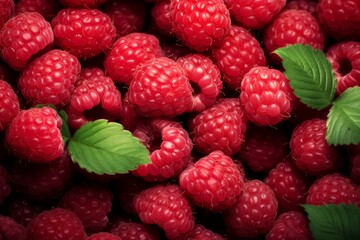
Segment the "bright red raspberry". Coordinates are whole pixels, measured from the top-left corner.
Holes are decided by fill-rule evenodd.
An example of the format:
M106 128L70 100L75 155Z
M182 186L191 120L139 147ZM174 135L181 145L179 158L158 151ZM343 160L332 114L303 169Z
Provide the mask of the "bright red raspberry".
M160 119L151 119L138 124L132 135L136 137L146 146L150 153L150 157L151 163L138 166L136 170L132 171L133 174L141 177L148 181L162 181L174 177L182 171L187 165L191 158L192 142L186 130L176 121Z
M328 174L318 179L310 186L306 200L307 204L319 205L334 204L354 204L360 207L360 187L353 182L349 177L336 173L332 174Z
M14 0L0 0L0 30L1 30L5 23L13 16L15 9L15 5Z
M120 83L124 83L125 85L129 85L133 78L133 75L137 67L138 67L146 61L163 55L161 47L158 39L154 35L143 33L131 33L127 35L122 37L121 37L113 44L112 48L108 53L105 59L104 63L104 67L107 74L115 81Z
M54 40L54 34L50 23L45 20L43 16L36 12L25 12L14 17L8 20L0 31L0 46L2 59L9 64L9 66L16 70L23 70L31 58L38 53L52 45Z
M322 26L329 35L333 38L340 40L360 40L360 2L356 0L344 0L340 1L332 0L319 0L317 7L317 14L319 19Z
M290 117L293 106L293 100L294 96L288 80L284 74L279 70L261 66L252 68L249 72L245 74L241 84L240 100L244 107L247 118L254 123L260 126L272 126L277 124Z
M296 167L306 173L317 176L331 172L335 170L338 164L337 161L339 155L337 148L328 144L325 137L326 135L326 120L320 119L314 118L316 119L307 120L303 122L296 126L291 135L290 144L291 156Z
M251 29L260 29L262 28L272 21L272 20L284 7L286 3L286 0L279 0L269 1L265 0L261 1L253 1L231 0L224 0L224 1L230 12L232 18L242 26Z
M79 58L91 58L109 49L115 41L116 35L116 30L109 16L97 9L89 9L85 8L81 9L65 8L58 12L58 14L53 18L51 23L54 31L55 41L61 48L69 52Z
M152 22L156 28L157 31L161 34L165 36L171 36L173 33L173 29L172 22L170 14L170 4L171 0L165 0L154 3L154 5L151 9L151 18Z
M338 95L345 91L348 88L356 86L360 86L360 42L350 41L343 42L339 42L329 47L326 53L326 58L330 61L338 83L337 84L336 91Z
M195 224L190 203L178 185L170 184L166 185L157 185L144 190L134 197L134 205L141 221L147 224L156 224L164 231L168 239L172 239L188 233L192 230Z
M281 214L274 223L274 224L270 231L266 236L266 240L313 240L312 235L307 218L305 215L300 212L294 211L290 211Z
M135 106L140 114L147 117L174 117L193 110L194 101L192 94L192 87L184 69L172 59L165 57L161 57L157 58L151 59L140 65L135 73L128 90L128 94L129 102Z
M260 180L251 180L246 182L244 187L243 194L238 199L234 206L231 207L224 212L224 220L226 225L229 230L235 237L244 238L254 238L267 235L266 234L270 231L277 216L278 210L278 202L272 189Z
M213 152L195 162L195 164L190 166L182 172L179 178L179 185L196 205L214 212L221 211L234 205L242 192L244 185L244 181L237 167L231 158L220 151L213 151Z
M74 8L97 8L104 3L108 1L106 0L60 0L60 1L65 7Z
M86 234L84 228L76 214L66 209L59 208L55 208L47 211L44 211L35 217L28 225L26 230L26 234L27 240L50 240L48 239L57 240L71 240L75 239L80 240L86 240Z
M9 216L15 220L17 222L22 225L26 227L31 221L34 218L45 209L45 206L42 204L30 201L27 199L22 197L18 197L12 201L9 207Z
M97 67L84 67L86 68L82 68L80 74L79 74L75 83L75 87L77 87L83 83L85 81L92 80L92 78L97 78L106 76L104 72L101 68Z
M185 240L224 240L224 239L221 235L214 232L209 229L205 228L204 226L200 224L196 224L192 231L190 233L188 238L185 238Z
M24 226L23 226L19 224L13 219L7 216L0 215L0 235L1 239L8 240L27 240L26 237L25 230Z
M123 239L113 234L106 232L98 232L100 233L96 233L91 235L86 238L86 240L121 240Z
M18 97L10 84L0 78L0 132L1 132L6 129L14 117L19 113L20 109L20 105Z
M240 89L240 84L244 76L252 67L257 66L264 66L266 63L266 58L264 52L257 39L246 29L242 27L233 25L230 30L229 34L222 42L219 46L212 49L211 51L211 55L224 77L223 81L229 86L233 89Z
M121 221L114 225L115 226L111 229L111 233L117 236L121 239L130 240L139 240L137 239L146 240L160 240L160 237L158 232L151 225L147 225L142 223L134 222L127 222Z
M197 114L194 118L190 120L190 133L196 149L203 153L208 154L216 150L220 150L225 154L231 156L239 151L244 140L247 127L247 120L245 117L244 110L237 98L223 98L219 100L212 106Z
M176 36L187 46L197 51L203 51L208 50L220 44L229 33L231 26L230 14L226 6L222 0L170 0L170 14L173 30Z
M25 12L36 12L42 15L47 21L51 21L52 18L55 17L59 10L63 7L59 1L57 0L17 0L16 3L15 9L15 13L18 14Z
M74 90L74 86L81 69L80 63L76 57L66 51L56 49L48 52L37 58L33 61L29 63L25 70L21 74L18 80L18 86L22 95L31 106L35 106L37 104L51 104L60 107L62 107L69 103L71 95Z
M188 54L182 57L178 58L176 62L185 70L186 75L193 85L195 89L200 89L194 93L194 110L199 112L210 106L214 104L221 92L222 87L222 83L221 74L217 66L213 63L211 59L202 54L198 53Z
M49 107L43 107L41 108L32 108L20 111L13 119L6 132L6 143L9 150L15 157L31 161L35 163L44 163L52 161L61 156L64 150L64 144L61 133L60 128L62 124L62 120L54 109Z
M11 189L8 172L6 168L4 166L0 165L0 207L11 193Z
M284 8L284 10L296 9L301 10L305 10L309 12L315 17L317 18L317 1L307 0L293 0L287 2Z

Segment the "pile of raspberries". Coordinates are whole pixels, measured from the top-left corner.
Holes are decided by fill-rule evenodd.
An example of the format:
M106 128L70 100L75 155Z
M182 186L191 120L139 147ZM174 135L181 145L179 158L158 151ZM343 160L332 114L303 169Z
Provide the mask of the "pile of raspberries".
M328 109L317 111L306 106L295 96L284 73L280 57L272 52L278 48L294 44L309 45L324 52L331 63L338 82L336 90L337 97L349 87L360 86L360 2L353 0L247 0L0 0L0 239L13 240L186 240L259 239L274 240L313 239L303 204L323 205L330 204L354 204L360 207L360 145L334 146L328 145L325 138ZM87 172L72 161L60 132L63 121L49 104L67 113L71 133L88 122L101 119L120 123L146 146L150 154L150 162L126 174L102 175Z

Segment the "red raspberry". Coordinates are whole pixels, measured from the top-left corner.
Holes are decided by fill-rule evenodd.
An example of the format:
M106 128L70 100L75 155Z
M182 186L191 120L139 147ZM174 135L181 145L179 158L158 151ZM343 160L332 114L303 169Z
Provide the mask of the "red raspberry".
M60 0L60 1L65 7L74 8L97 8L102 4L108 1L106 0Z
M164 56L168 57L174 60L175 61L179 58L184 56L193 52L191 49L184 45L180 43L176 42L169 41L167 42L163 42L161 46L164 53Z
M188 233L194 228L194 217L192 214L192 209L188 200L179 186L171 184L166 185L157 185L143 191L134 197L134 205L141 221L147 224L157 224L165 233L167 238L172 239Z
M263 66L266 64L266 60L263 49L261 48L260 44L256 38L246 29L242 27L233 25L230 30L229 34L222 42L219 46L211 50L211 55L215 63L218 67L224 76L223 81L234 90L240 88L240 84L244 76L252 67L257 66Z
M164 0L162 1L156 2L152 8L151 9L151 19L154 24L156 28L161 34L167 36L171 36L173 33L173 29L172 22L170 14L170 4L171 0Z
M192 142L184 128L177 122L169 120L157 119L150 119L149 121L140 123L133 133L133 135L139 139L147 148L149 150L151 163L138 166L136 170L132 171L133 174L141 177L148 181L162 181L174 177L183 170L190 160L192 147Z
M309 12L315 17L317 18L317 4L319 4L315 1L310 0L291 0L293 1L288 1L285 6L284 10L296 9L301 10L305 10Z
M328 34L332 37L338 40L360 40L360 2L355 0L344 0L340 1L330 0L319 0L317 7L317 14L321 24Z
M5 23L13 16L15 9L15 7L14 0L0 0L0 30L1 30Z
M232 159L220 151L215 151L200 159L181 173L179 180L179 185L196 205L214 212L223 210L228 208L235 204L239 195L241 194L244 187L244 182L240 173L240 172Z
M27 240L50 240L48 239L57 240L71 240L75 239L80 240L86 240L86 234L80 220L78 218L75 214L69 210L60 208L55 208L50 210L42 212L31 221L27 227L26 232Z
M270 230L276 218L278 211L278 202L274 193L271 188L259 180L251 180L245 183L243 194L238 199L235 205L224 211L224 221L229 230L235 237L244 238L254 238L266 235Z
M233 155L239 151L244 140L247 127L247 120L245 117L244 110L237 98L223 98L218 101L212 106L197 114L191 121L189 125L191 135L196 149L206 154L208 154L216 150L220 150L225 154L230 156Z
M188 78L194 85L194 89L200 88L199 92L195 92L194 101L194 110L199 112L210 106L214 104L220 94L222 87L221 73L216 65L212 61L212 60L204 55L197 53L189 54L182 57L178 58L176 62L184 69Z
M54 17L55 17L58 12L62 7L61 3L57 0L18 0L16 3L15 9L15 13L18 14L25 12L37 12L42 15L45 19L49 21Z
M326 120L320 119L314 118L316 119L307 120L303 122L296 126L291 135L290 144L291 156L293 160L296 167L306 173L317 176L331 172L335 170L337 166L337 160L339 155L337 148L328 144L325 137L326 135Z
M115 224L116 225L112 228L111 233L117 236L121 239L128 240L139 240L137 239L146 240L160 240L160 237L158 233L151 225L147 225L142 223L134 222L128 222L120 221L119 223Z
M74 85L82 67L76 57L66 51L56 49L46 53L28 64L25 70L21 74L18 80L18 86L24 98L33 106L37 104L50 104L61 107L69 103L71 95L74 89Z
M97 9L73 9L70 8L66 9L62 9L51 21L54 30L55 42L63 49L68 51L79 58L90 58L95 56L104 51L108 50L112 45L116 37L116 30L109 16Z
M135 73L128 90L128 94L129 102L135 106L140 114L147 117L174 117L193 110L193 104L192 88L184 70L181 66L171 59L166 57L159 57L147 61L140 66Z
M143 120L145 118L139 114L134 106L129 102L127 94L126 93L124 97L122 100L122 108L121 108L119 116L120 118L119 122L123 125L124 129L126 129L132 132L136 129L137 124Z
M349 177L336 173L332 174L328 174L318 179L310 186L306 200L307 204L319 205L334 204L354 204L360 207L360 187L353 182Z
M241 85L240 101L244 105L247 118L256 124L262 126L273 126L290 117L293 106L293 100L294 96L288 80L284 74L279 70L266 67L254 67L249 72L244 75Z
M295 210L299 211L303 211L301 204L305 203L305 200L308 189L307 181L304 175L297 170L289 161L285 161L277 164L277 166L270 171L267 176L264 180L265 184L271 187L275 194L278 200L279 204L279 208L282 212Z
M6 143L9 150L15 157L28 160L37 163L44 163L52 161L62 155L64 150L64 144L60 130L62 123L61 119L53 108L47 107L43 107L41 108L32 108L25 110L21 110L13 119L6 132Z
M9 207L9 216L15 220L17 222L22 225L26 227L31 221L33 219L40 213L45 209L43 204L36 203L30 201L25 198L20 197L12 201Z
M185 240L224 240L224 238L220 235L206 228L202 225L197 223L191 232L188 238L185 238Z
M11 193L11 187L9 181L9 176L7 170L4 166L0 165L0 207Z
M82 68L80 74L79 74L75 83L75 87L77 87L83 83L85 81L91 81L94 79L104 77L105 75L104 71L101 68L97 67L84 67L86 68Z
M122 240L121 238L113 234L106 232L98 232L100 233L96 233L91 235L86 238L86 240Z
M266 236L266 240L309 240L313 239L311 231L309 227L309 224L306 216L299 212L295 211L291 211L280 214L274 224L270 231Z
M339 42L329 47L326 53L326 55L332 66L334 72L337 79L337 86L336 91L338 95L345 91L348 88L356 86L360 86L360 42L350 41L344 42Z
M153 35L144 33L131 33L127 35L122 37L121 37L116 41L107 55L104 62L104 67L108 75L115 81L120 83L124 83L125 85L129 85L133 78L133 75L137 67L148 60L158 57L162 56L162 50L160 46L159 40Z
M43 16L35 12L25 12L14 17L8 20L0 31L0 46L2 59L9 64L9 66L16 70L23 70L34 55L52 45L54 40L54 34L50 23L45 20Z
M265 0L261 1L253 1L231 0L224 0L224 1L230 12L232 18L239 23L239 25L243 26L250 29L260 29L272 21L273 18L282 10L286 3L286 0L281 0L269 1Z
M15 116L19 113L20 109L20 105L18 97L10 84L0 78L0 132L1 132L6 129Z
M219 0L170 0L170 15L174 33L185 45L197 51L203 51L208 50L220 44L229 33L231 26L230 14L223 1Z
M58 203L58 207L64 208L69 210L75 213L81 221L87 232L98 232L104 230L108 223L109 222L108 215L111 211L112 207L112 198L113 200L112 192L106 187L101 185L97 185L92 183L84 184L77 185L69 189L63 196Z
M15 220L9 217L0 215L0 238L6 240L27 240L26 238L25 229L22 225L18 224Z

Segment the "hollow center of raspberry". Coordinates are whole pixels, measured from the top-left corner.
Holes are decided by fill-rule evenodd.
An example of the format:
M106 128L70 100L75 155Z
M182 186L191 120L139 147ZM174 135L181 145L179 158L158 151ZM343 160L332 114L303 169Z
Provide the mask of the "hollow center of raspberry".
M106 119L110 121L112 121L116 120L114 116L109 113L109 112L104 109L99 105L96 106L89 110L85 110L84 113L85 118L90 121L93 121L97 119Z
M352 71L352 65L350 60L348 59L342 59L339 63L339 72L341 76L345 76L346 75Z
M197 83L190 80L190 84L192 88L193 94L194 95L199 95L197 94L201 93L201 88Z

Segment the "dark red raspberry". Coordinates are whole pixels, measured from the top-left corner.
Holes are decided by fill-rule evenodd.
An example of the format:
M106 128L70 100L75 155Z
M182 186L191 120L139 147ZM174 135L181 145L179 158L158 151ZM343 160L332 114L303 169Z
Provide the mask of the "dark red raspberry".
M65 7L76 8L97 8L102 4L108 1L106 0L60 0L60 1Z
M177 42L170 41L164 42L163 41L161 46L165 57L166 56L176 61L177 59L193 52L192 50L185 45L182 44Z
M235 205L224 211L224 220L226 225L229 230L235 237L247 239L248 238L254 238L267 235L266 234L270 231L277 216L278 210L278 202L272 189L260 180L251 180L246 182L244 187L243 194L238 199Z
M9 207L9 216L15 220L20 224L26 227L31 221L34 218L40 213L46 209L47 208L43 204L37 203L30 201L25 198L21 197L18 197L12 201Z
M4 166L0 165L0 207L11 193L11 187L10 185L8 172L7 170Z
M309 12L315 17L317 18L317 1L307 0L291 0L293 1L288 1L285 6L284 10L296 9L301 10L305 10Z
M176 36L187 46L197 51L203 51L208 50L220 44L229 33L231 26L230 14L224 2L220 0L170 0L170 14L173 30Z
M14 117L19 113L20 109L20 105L18 97L10 84L0 78L0 132L1 132L6 129Z
M1 30L5 23L13 16L15 9L15 5L14 0L0 0L0 30Z
M20 111L13 119L6 132L6 145L11 153L18 158L28 160L37 163L44 163L52 161L61 156L64 150L64 144L61 133L60 128L62 124L62 120L54 109L49 107L43 107L41 108L32 108Z
M50 240L48 239L57 240L71 240L75 239L80 240L86 240L86 234L83 226L78 218L75 213L71 212L70 210L59 208L55 208L47 211L44 211L35 217L28 225L26 230L26 234L27 240Z
M7 216L0 215L0 239L9 240L27 240L25 232L26 231L24 227L16 222L15 220Z
M58 14L53 18L51 23L54 31L55 41L61 48L69 52L79 58L91 58L109 49L115 40L116 36L116 30L109 16L97 9L79 9L65 8L58 12Z
M291 156L296 167L306 173L317 176L331 172L335 170L338 165L337 160L339 155L337 148L328 144L325 137L326 135L326 119L315 119L307 120L303 122L296 126L291 135L290 144Z
M266 240L312 240L312 234L309 225L308 221L305 215L299 212L295 211L290 211L281 214L274 223L270 231L266 236Z
M147 224L157 224L165 233L167 238L170 239L176 238L188 233L192 230L195 224L194 221L194 217L192 214L192 209L188 200L184 195L184 193L179 186L171 184L166 185L158 185L149 188L143 191L134 197L134 205L141 221Z
M60 107L62 107L69 103L71 95L75 87L74 86L81 69L81 66L76 57L66 51L56 49L50 51L30 62L24 71L23 70L18 80L18 86L24 98L33 106L37 104L51 104Z
M336 173L332 174L328 174L318 179L310 186L306 200L307 204L317 205L336 204L354 204L360 207L360 187L353 182L349 177Z
M126 93L122 100L122 105L119 116L120 118L119 122L123 125L124 129L126 129L132 132L136 129L137 124L143 120L145 118L139 114L134 106L129 102L127 94Z
M114 225L115 226L111 229L111 233L119 237L123 240L139 240L137 239L146 240L160 240L160 237L158 232L151 225L147 225L142 223L134 222L127 222L121 221Z
M211 55L215 63L218 67L222 73L224 77L223 81L229 86L233 89L239 89L243 77L252 67L257 66L264 66L266 63L266 59L264 52L257 39L246 29L242 27L233 25L230 30L229 34L222 42L219 46L211 50Z
M182 171L187 165L191 158L192 142L184 128L176 121L160 119L151 119L138 124L132 135L136 137L146 146L150 153L150 157L151 163L138 166L136 170L132 171L133 174L141 177L148 181L162 181L174 177Z
M213 152L195 162L195 164L190 166L182 172L179 178L179 185L196 205L214 212L226 209L234 205L241 193L244 187L244 181L237 167L231 158L220 151L213 151Z
M31 58L36 54L52 45L54 40L54 34L50 23L45 20L43 16L36 12L25 12L14 17L8 20L0 31L0 46L2 59L9 64L9 66L16 70L23 70Z
M197 223L191 232L190 235L186 240L224 240L224 238L220 235L206 228L202 225L198 224Z
M98 232L100 233L96 233L91 235L86 238L86 240L121 240L123 239L113 234L106 232Z
M360 152L355 155L351 157L350 175L350 176L354 182L359 183L360 183Z
M272 126L277 124L290 117L293 106L293 100L294 96L293 91L289 84L289 82L284 73L276 69L272 69L267 67L260 66L252 68L249 72L245 74L241 84L240 100L244 107L247 118L254 123L261 126Z
M51 21L52 18L55 17L58 12L62 7L61 3L57 0L17 0L16 3L15 9L15 13L18 14L25 12L37 12L43 16L46 20Z
M262 28L272 21L272 20L284 7L286 3L286 0L281 0L269 1L265 0L261 1L253 1L231 0L224 0L224 1L230 12L232 18L242 26L251 29L260 29Z
M334 72L337 79L336 91L338 95L345 91L348 88L356 86L360 86L360 42L350 41L344 42L339 42L329 47L326 53L327 58L330 62L332 66Z
M247 120L245 117L244 110L237 98L223 98L219 100L212 106L197 114L194 118L190 120L190 133L196 149L206 154L208 154L216 150L220 150L225 154L230 156L233 155L239 151L244 140L247 127Z
M173 33L173 29L172 22L170 14L170 4L171 0L164 0L162 1L156 2L152 8L151 9L151 19L157 31L161 34L165 36L171 36Z
M157 58L151 59L140 65L135 73L128 90L128 94L129 102L135 106L139 113L147 117L174 117L193 110L194 103L192 93L192 88L183 68L172 59L165 57L161 57Z
M104 63L104 67L107 74L115 81L129 86L136 68L148 60L158 57L162 56L162 50L158 39L154 35L143 33L131 33L127 35L122 37L121 37L113 44L112 48L108 53L105 59Z

